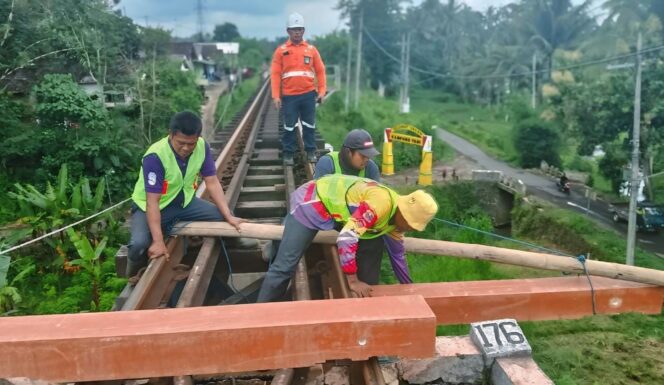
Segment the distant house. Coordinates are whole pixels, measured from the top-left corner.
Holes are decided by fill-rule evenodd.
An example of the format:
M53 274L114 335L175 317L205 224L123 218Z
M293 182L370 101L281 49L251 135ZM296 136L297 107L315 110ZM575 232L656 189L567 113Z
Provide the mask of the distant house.
M179 62L181 70L186 71L192 71L196 74L197 84L205 86L211 81L216 81L220 80L223 74L222 68L219 63L224 56L228 54L237 54L239 47L239 43L211 43L177 42L170 43L170 51L169 55L171 59Z
M84 90L86 94L94 100L102 99L101 98L103 94L103 86L98 83L92 76L88 75L82 78L78 83L80 87Z
M3 89L9 93L16 95L28 95L33 84L34 79L34 75L24 70L19 70L6 77L0 84L0 89Z
M93 77L88 75L82 78L78 83L79 85L90 98L94 100L101 100L106 108L112 108L131 105L133 99L131 95L128 91L110 90L104 90L104 87L96 81Z

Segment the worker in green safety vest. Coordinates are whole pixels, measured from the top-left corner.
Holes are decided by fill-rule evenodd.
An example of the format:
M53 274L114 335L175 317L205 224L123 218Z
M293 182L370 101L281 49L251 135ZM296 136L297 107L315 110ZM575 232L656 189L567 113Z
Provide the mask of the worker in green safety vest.
M193 112L185 111L174 114L169 125L169 134L149 147L142 159L142 164L132 196L131 238L128 247L127 276L132 277L147 264L149 258L169 257L164 237L177 221L226 221L238 229L244 220L234 216L230 210L216 172L215 163L209 145L200 137L202 130L202 120ZM205 183L212 203L195 196L199 174Z
M380 154L376 149L371 136L365 129L354 129L349 132L344 139L343 144L339 152L331 152L321 157L315 165L314 180L326 175L336 174L351 175L370 179L380 182L380 171L372 158ZM374 237L367 239L360 239L357 252L357 276L359 280L371 285L379 284L382 257L385 249L383 237ZM342 228L337 224L337 230Z
M336 242L342 270L346 274L351 291L358 296L370 296L371 286L359 279L356 257L359 240L383 237L393 270L400 283L412 283L405 257L404 233L413 230L422 231L434 216L438 209L438 205L431 195L420 189L408 195L400 195L391 189L372 180L351 176L333 174L304 184L291 194L290 203L291 209L284 222L284 231L277 255L270 266L260 289L257 302L268 302L277 300L283 297L301 256L308 247L319 230L332 230L340 223L341 228Z

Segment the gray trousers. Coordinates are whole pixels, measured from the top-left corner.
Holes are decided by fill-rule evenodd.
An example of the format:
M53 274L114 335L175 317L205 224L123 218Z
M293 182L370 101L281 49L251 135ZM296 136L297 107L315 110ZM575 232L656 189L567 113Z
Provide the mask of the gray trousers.
M127 276L132 278L143 267L148 263L147 251L152 242L152 238L148 225L146 213L133 204L132 210L131 227L131 238L128 247ZM188 206L183 208L175 205L170 205L161 210L161 223L162 231L165 237L169 234L173 226L180 221L223 221L224 219L222 215L218 209L213 203L194 197Z
M279 299L284 296L301 257L310 245L318 230L312 230L304 226L288 213L284 222L284 233L279 245L277 254L270 266L261 287L258 297L257 302L271 302ZM384 245L381 237L368 240L360 240L357 251L358 279L372 285L377 284L380 276L380 268Z

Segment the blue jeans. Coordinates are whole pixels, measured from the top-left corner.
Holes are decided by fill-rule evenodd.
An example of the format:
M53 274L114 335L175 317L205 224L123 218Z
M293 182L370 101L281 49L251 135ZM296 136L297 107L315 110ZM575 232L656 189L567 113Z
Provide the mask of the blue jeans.
M294 274L296 268L300 258L312 242L318 230L312 230L306 227L296 220L292 215L287 214L284 224L284 233L280 242L277 254L274 260L271 264L266 275L257 298L257 302L271 302L282 298L286 292L289 282Z
M143 267L147 265L148 260L147 255L147 251L152 242L152 238L148 225L146 213L135 205L132 205L131 232L131 238L128 247L127 270L127 276L132 278ZM224 219L222 215L216 206L210 202L194 197L188 206L183 208L176 205L170 205L161 210L161 223L162 231L165 237L169 234L174 225L179 221L223 221Z
M295 152L297 148L295 127L299 118L302 124L303 139L305 150L309 152L316 150L315 136L316 104L316 99L317 95L315 90L307 93L298 95L288 95L282 97L282 107L284 118L284 130L282 140L283 152L291 155Z

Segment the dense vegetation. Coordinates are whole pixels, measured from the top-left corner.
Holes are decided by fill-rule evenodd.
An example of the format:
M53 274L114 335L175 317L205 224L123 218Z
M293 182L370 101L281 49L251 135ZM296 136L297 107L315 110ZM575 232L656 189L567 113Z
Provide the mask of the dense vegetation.
M458 103L463 106L482 105L503 113L495 119L496 126L508 125L507 129L494 136L493 125L475 130L473 121L456 119L460 125L466 125L466 137L484 142L495 153L503 153L504 159L526 167L538 166L540 159L570 169L593 173L591 184L599 178L609 180L597 187L615 195L623 179L622 169L629 164L633 115L634 87L633 67L624 66L634 62L638 32L643 36L644 65L641 122L641 163L645 175L654 175L664 170L662 97L662 54L664 6L661 1L598 0L594 1L546 0L518 1L499 7L492 6L482 13L459 1L427 0L416 6L406 6L400 0L340 0L337 7L348 17L350 32L338 32L314 39L326 63L346 66L348 41L356 45L361 14L364 26L363 71L359 82L394 97L405 80L399 69L402 37L410 33L410 81L412 109L421 111L417 104L431 102L414 99L422 91L444 103ZM536 109L530 111L526 131L523 122L523 116L510 107L516 103L530 108L533 58L535 59ZM664 176L648 178L647 194L651 200L663 200ZM605 160L590 158L598 145L607 153Z
M3 145L0 149L0 187L6 193L0 203L0 250L82 219L127 198L134 184L143 151L151 143L165 135L170 117L180 110L200 111L204 97L192 71L183 72L178 61L169 58L171 37L169 32L161 29L140 27L119 12L107 1L60 0L56 1L11 0L0 2L0 122L3 129ZM122 225L128 209L126 204L110 212L55 236L0 257L0 313L59 313L109 309L125 281L116 277L113 257L118 247L127 241L127 230ZM243 39L247 46L238 59L220 59L219 66L259 66L269 53L260 42ZM236 95L233 111L253 92L244 87ZM238 39L226 25L216 32ZM116 96L123 96L113 109L103 102L117 102ZM246 83L255 88L256 80Z

